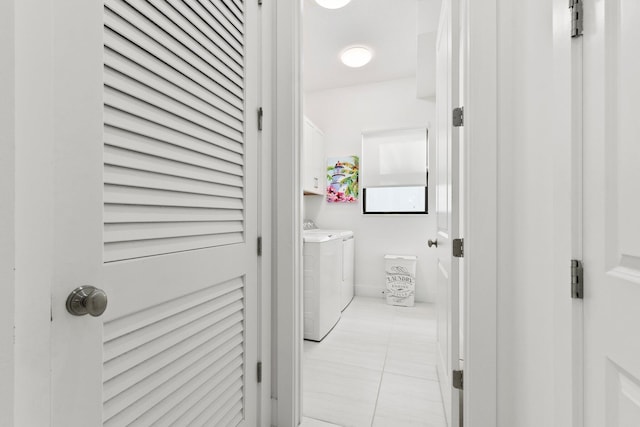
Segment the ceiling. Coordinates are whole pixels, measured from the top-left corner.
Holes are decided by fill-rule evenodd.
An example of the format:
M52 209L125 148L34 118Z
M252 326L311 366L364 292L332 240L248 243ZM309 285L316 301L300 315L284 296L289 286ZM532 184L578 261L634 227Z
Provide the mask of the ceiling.
M308 92L402 78L414 77L416 73L418 27L422 32L433 32L437 28L440 0L353 0L345 7L338 9L326 9L320 6L313 0L304 0L303 39L303 89ZM374 55L370 63L360 68L350 68L343 65L340 60L340 53L347 47L354 45L366 46L373 49Z

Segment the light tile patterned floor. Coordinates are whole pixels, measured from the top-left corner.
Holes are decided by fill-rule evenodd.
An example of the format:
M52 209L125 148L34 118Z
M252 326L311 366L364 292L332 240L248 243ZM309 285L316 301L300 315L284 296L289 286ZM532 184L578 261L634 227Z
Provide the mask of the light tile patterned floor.
M343 313L339 323L321 343L304 341L303 412L305 417L301 427L330 427L334 426L355 427L398 427L409 426L446 427L444 412L436 370L436 317L434 305L417 303L415 307L398 307L386 305L384 299L357 297Z

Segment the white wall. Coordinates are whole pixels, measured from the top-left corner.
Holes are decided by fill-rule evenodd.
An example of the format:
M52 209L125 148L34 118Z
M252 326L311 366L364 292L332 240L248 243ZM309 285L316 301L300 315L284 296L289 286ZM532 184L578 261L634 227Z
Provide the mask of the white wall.
M552 99L551 86L548 81L552 68L551 35L551 16L548 1L520 3L517 7L508 0L501 0L499 9L499 117L506 120L499 120L498 173L499 214L498 267L498 426L552 426L553 391L552 386L553 360L552 356L553 316L550 289L553 283L552 268L553 264L552 251L546 238L553 227L553 191L551 171L553 163L553 148L551 143ZM515 12L527 19L515 19Z
M14 250L15 246L14 223L15 218L14 211L14 155L14 92L14 1L5 1L0 4L0 62L0 130L0 413L5 424L13 426L14 420L13 412L14 364L13 330L14 322Z
M569 177L571 162L569 155L570 135L566 131L571 119L566 94L571 85L566 81L561 85L557 84L558 74L571 53L565 50L566 60L554 57L557 48L555 36L569 44L569 18L565 2L554 0L515 3L511 0L498 0L498 225L498 385L498 427L570 426L571 389L567 381L571 370L570 336L566 336L571 314L571 300L569 296L569 254L567 250L570 237L568 212L571 199ZM554 23L554 6L562 21Z
M54 161L53 148L54 121L53 100L53 13L53 1L29 0L14 1L15 67L14 106L15 160L15 305L14 356L15 360L14 421L16 426L47 426L51 421L51 343L50 339L51 321L51 289L54 270L52 251L54 230L53 201L55 186L53 168Z
M441 0L419 0L417 4L417 44L418 48L417 57L417 96L420 98L435 98L435 81L436 65L435 58L436 36L441 6Z
M362 295L381 295L384 288L384 254L416 255L418 259L416 283L416 300L434 302L436 270L435 251L431 251L426 245L427 239L435 237L434 189L429 187L429 215L415 216L363 216L361 204L329 204L320 196L304 196L304 217L314 220L321 228L354 230L356 240L356 293ZM325 156L361 155L361 132L366 131L429 126L435 122L435 102L416 99L416 80L412 78L309 93L305 94L305 113L325 134ZM430 145L430 158L435 147L433 140ZM434 139L432 131L429 138Z

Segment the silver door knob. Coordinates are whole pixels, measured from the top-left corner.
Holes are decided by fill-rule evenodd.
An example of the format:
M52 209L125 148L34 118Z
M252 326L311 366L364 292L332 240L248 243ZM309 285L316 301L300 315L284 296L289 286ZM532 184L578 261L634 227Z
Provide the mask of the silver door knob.
M428 246L431 247L433 246L438 247L438 243L437 239L433 240L429 239L428 242Z
M72 291L66 302L67 311L73 315L80 316L88 314L94 317L97 317L103 314L106 309L108 300L106 294L103 290L90 286L81 286Z

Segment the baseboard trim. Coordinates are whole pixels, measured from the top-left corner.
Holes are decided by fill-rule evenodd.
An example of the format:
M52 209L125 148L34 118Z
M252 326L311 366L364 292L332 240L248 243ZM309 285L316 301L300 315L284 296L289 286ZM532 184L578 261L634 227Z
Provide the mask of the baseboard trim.
M357 284L355 286L355 295L365 297L384 298L385 289L381 287L370 286Z
M278 424L277 399L272 397L271 400L271 418L270 423L271 427L276 427Z

